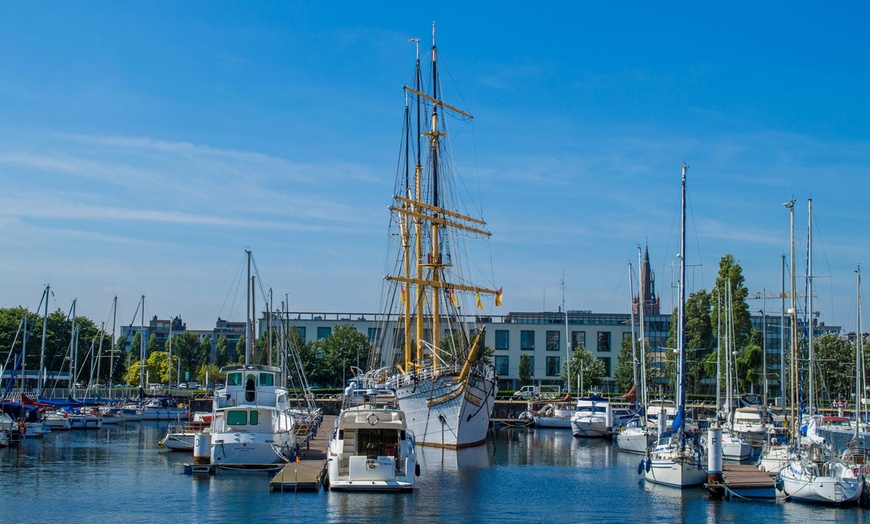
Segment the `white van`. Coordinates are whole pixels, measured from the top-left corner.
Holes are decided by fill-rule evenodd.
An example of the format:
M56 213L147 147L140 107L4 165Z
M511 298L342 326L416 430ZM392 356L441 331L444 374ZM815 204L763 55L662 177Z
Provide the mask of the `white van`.
M512 396L512 400L525 400L545 398L553 399L561 396L561 387L557 385L543 385L539 386L535 385L527 385L516 391Z

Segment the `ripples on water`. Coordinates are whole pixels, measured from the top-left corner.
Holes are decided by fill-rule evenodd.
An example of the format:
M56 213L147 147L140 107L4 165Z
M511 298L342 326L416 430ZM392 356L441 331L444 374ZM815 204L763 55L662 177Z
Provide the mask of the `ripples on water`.
M491 434L486 446L456 451L420 447L419 460L422 472L415 492L408 494L350 493L269 493L270 474L220 471L211 477L184 475L179 464L191 461L191 454L161 451L156 444L166 430L166 423L146 422L88 431L57 432L40 439L28 439L18 448L0 449L0 478L4 483L0 502L0 519L4 522L97 522L125 523L212 522L684 522L734 523L755 522L817 522L868 523L867 510L856 508L839 509L773 501L710 501L704 489L680 490L643 483L636 472L640 456L622 453L613 445L600 439L575 439L568 430L499 429Z

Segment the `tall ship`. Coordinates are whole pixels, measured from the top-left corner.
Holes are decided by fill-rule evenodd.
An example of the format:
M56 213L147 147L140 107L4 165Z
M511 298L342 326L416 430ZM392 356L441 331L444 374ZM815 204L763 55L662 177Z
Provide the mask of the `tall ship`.
M443 101L438 68L438 55L433 24L429 85L425 87L418 40L412 39L418 46L413 86L405 86L405 113L400 160L391 211L388 267L383 288L384 319L387 324L380 328L368 375L372 385L394 390L400 407L406 416L408 429L415 434L419 445L458 448L482 444L486 436L497 390L496 374L483 349L484 332L476 323L480 316L472 313L483 309L481 297L494 298L496 307L501 303L501 289L476 285L469 251L490 237L485 221L464 210L471 200L463 191L468 188L460 182L452 161L445 122L448 116L464 124L471 123L471 115Z

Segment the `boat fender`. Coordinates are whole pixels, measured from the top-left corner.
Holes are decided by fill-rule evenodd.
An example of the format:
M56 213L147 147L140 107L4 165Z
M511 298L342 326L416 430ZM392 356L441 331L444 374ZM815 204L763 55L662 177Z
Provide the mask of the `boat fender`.
M645 471L648 472L651 470L651 460L647 458L645 461Z
M775 481L775 486L779 491L783 491L784 483L781 478L780 474L777 474Z
M644 460L641 460L638 465L637 470L638 475L640 475L643 473L644 467Z
M415 476L419 477L420 475L420 467L419 463L415 463Z

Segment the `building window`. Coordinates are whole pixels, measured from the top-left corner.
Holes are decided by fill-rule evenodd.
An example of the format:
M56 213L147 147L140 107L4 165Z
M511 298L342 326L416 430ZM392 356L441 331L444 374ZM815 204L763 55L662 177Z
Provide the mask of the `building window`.
M495 350L505 350L509 349L509 330L495 330Z
M317 330L317 339L319 340L324 339L329 337L331 333L331 327L318 327Z
M535 332L531 330L522 330L521 333L521 350L535 350Z
M547 357L546 362L546 376L558 376L560 372L560 357Z
M546 331L546 351L560 351L560 331Z
M585 349L586 345L586 331L572 331L572 349L575 350L581 347Z
M505 377L509 375L509 356L495 356L495 367L496 373L500 376Z
M534 378L536 374L535 369L535 364L534 357L530 355L529 360L529 365L531 372L533 378Z
M604 366L604 377L608 377L608 378L612 377L611 372L611 358L609 357L598 357L601 362L603 362Z
M611 351L611 333L604 331L599 331L597 334L598 339L597 346L597 350L600 352L607 352Z
M369 327L368 330L368 339L370 343L374 343L379 340L380 336L380 328L373 327Z
M301 340L304 342L306 341L306 327L302 326L292 326L291 331L292 332L296 332Z

